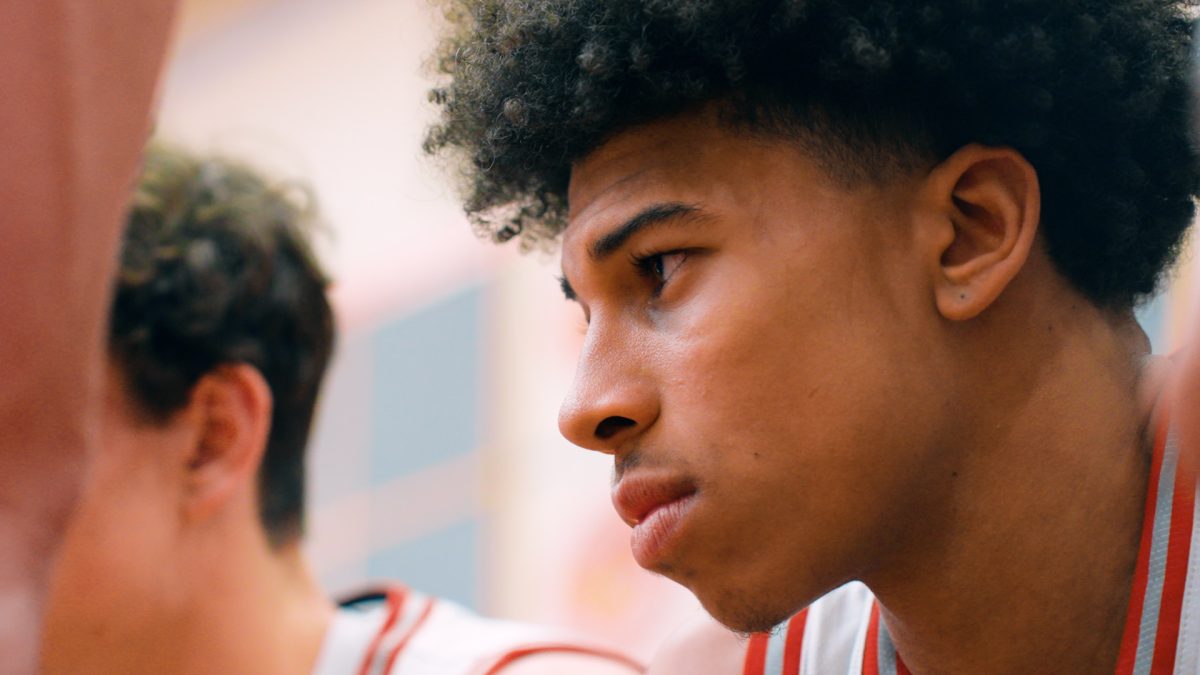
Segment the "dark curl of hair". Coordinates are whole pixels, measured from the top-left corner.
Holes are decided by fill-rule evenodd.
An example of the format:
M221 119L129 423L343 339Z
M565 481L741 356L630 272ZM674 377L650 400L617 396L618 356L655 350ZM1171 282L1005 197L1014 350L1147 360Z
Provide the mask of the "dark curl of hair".
M836 178L848 181L885 179L895 170L929 167L970 142L1015 148L1037 169L1043 197L1042 230L1051 258L1079 290L1101 306L1127 307L1151 293L1178 251L1200 182L1195 153L1188 141L1188 58L1192 2L1161 0L458 0L447 10L453 27L443 39L434 65L448 81L430 93L442 116L425 137L425 151L455 156L465 173L465 209L477 227L501 241L520 236L526 246L554 239L564 226L570 166L621 130L719 101L732 128L795 138Z
M186 404L199 378L225 364L244 363L255 367L268 383L273 399L271 429L259 476L260 516L270 539L276 545L296 539L302 532L305 450L318 393L334 342L333 315L325 294L328 281L309 248L306 230L314 220L295 189L271 185L251 170L224 160L194 157L180 151L151 146L126 227L110 329L109 350L142 413L152 422L163 422Z

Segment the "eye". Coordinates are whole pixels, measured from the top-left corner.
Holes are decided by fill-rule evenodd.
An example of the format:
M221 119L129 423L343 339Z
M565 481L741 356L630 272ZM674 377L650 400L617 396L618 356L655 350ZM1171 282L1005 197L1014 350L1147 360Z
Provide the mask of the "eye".
M634 257L634 263L640 274L654 283L654 296L658 295L688 256L688 252L684 250L675 250Z

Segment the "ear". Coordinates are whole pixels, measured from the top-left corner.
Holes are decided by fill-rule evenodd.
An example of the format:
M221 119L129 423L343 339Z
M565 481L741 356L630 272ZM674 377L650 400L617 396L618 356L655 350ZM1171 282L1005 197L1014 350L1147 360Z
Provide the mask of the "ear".
M935 302L940 313L949 320L962 321L974 318L990 307L1024 266L1035 241L1040 219L1040 191L1036 170L1021 154L1011 148L995 148L972 144L962 148L933 169L921 189L922 201L934 217L929 221L932 234Z
M246 491L256 496L258 474L268 440L273 402L269 386L256 368L245 364L222 365L203 376L193 389L188 411L199 429L185 466L184 517L193 521L208 519Z

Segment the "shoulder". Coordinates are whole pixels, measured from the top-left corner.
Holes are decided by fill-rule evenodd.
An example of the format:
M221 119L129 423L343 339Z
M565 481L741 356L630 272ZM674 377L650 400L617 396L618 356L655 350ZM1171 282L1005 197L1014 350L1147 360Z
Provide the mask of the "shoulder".
M556 675L632 675L643 672L641 665L609 646L562 629L484 617L453 602L396 586L361 594L343 604L324 646L317 673L332 675L354 672L368 666L369 672L393 675Z
M467 673L482 675L560 675L564 673L583 675L629 675L642 672L641 666L618 650L568 630L484 617L450 601L438 600L418 633L414 635L402 659L397 660L395 675L426 673Z
M747 643L745 638L729 630L706 614L701 614L682 626L665 641L655 656L648 671L647 675L692 675L696 673L727 674L736 675L742 672Z

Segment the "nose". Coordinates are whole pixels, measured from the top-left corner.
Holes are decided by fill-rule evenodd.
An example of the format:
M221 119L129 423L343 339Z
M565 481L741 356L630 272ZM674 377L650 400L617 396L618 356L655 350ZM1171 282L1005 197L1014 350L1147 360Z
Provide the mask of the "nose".
M573 384L560 409L559 428L563 436L573 444L586 449L615 454L623 444L642 433L657 420L659 409L658 397L650 377L632 355L644 350L623 350L613 341L603 342L599 333L590 333L581 354Z

